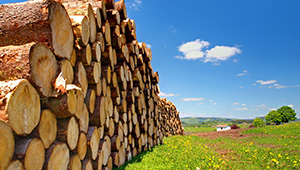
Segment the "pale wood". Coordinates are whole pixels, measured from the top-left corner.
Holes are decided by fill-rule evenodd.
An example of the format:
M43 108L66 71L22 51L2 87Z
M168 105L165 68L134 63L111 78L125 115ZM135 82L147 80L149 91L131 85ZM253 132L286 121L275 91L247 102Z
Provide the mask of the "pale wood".
M69 156L69 151L68 147L65 143L55 142L54 142L47 151L46 154L46 161L44 167L44 169L51 170L63 169L67 169L69 162L70 157Z
M104 25L103 27L102 25L102 32L104 35L105 42L109 45L111 44L111 37L110 28L110 24L108 20L107 20Z
M24 166L23 166L22 162L19 161L19 160L16 160L12 161L9 165L6 170L24 170Z
M117 152L112 152L110 156L112 157L113 163L114 166L118 166L119 164L119 153Z
M91 126L93 127L89 127L87 135L87 142L88 146L87 149L87 153L86 157L91 159L96 160L96 159L98 155L99 146L100 138L98 128L95 126Z
M39 124L37 128L39 135L39 136L45 147L45 149L48 149L53 142L55 141L57 132L57 121L56 117L50 110L46 109L44 110L43 110L41 114L41 118Z
M110 10L108 10L107 13L108 20L111 27L118 25L120 25L120 19L121 21L120 15L118 10L112 9Z
M88 109L90 114L93 114L95 109L96 95L96 93L94 89L88 89L87 94L84 101Z
M90 35L90 31L89 18L85 15L70 15L71 20L74 34L77 42L83 46L88 44Z
M111 139L111 150L114 151L118 151L120 148L121 142L120 144L120 139L118 135L114 135Z
M97 25L95 15L93 11L92 5L89 2L88 7L88 15L89 19L90 31L90 42L93 43L94 43L96 39L97 29Z
M0 117L5 119L4 121L8 122L13 130L17 135L25 135L30 134L37 125L39 121L40 117L40 98L37 92L33 86L25 79L20 79L18 80L5 82L1 81L0 84L0 92L1 90L0 99Z
M75 84L79 84L82 89L83 96L85 97L87 92L88 86L88 82L85 68L84 67L82 62L78 62L77 66L75 68L75 81L74 79Z
M74 72L73 67L70 61L71 60L65 59L59 62L61 72L60 70L61 74L62 72L62 77L66 80L66 84L72 84L74 76Z
M125 146L123 143L121 147L120 146L119 155L119 163L118 167L119 167L125 163L126 157Z
M103 153L103 164L104 166L107 165L108 160L109 156L111 153L111 142L109 136L105 136L103 140L100 140L99 149L100 147L100 149Z
M85 133L81 132L80 131L78 142L76 149L80 160L83 160L86 154L87 150L87 139Z
M89 113L86 105L84 104L83 110L81 116L79 120L80 131L82 131L86 133L87 133L89 125Z
M69 165L68 166L68 170L80 170L82 169L81 165L81 161L78 155L76 154L72 156L71 156Z
M102 49L100 48L102 48L100 43L102 42L99 41L97 41L93 43L91 47L92 55L92 61L96 61L99 62L101 61L101 57L102 53L101 55Z
M100 78L99 77L98 83L94 84L89 84L89 88L94 89L96 93L96 96L101 96L102 94L102 82Z
M89 66L85 66L88 82L90 84L97 84L100 78L101 74L101 62L94 62L93 60Z
M16 158L23 161L24 163L24 168L30 170L40 170L43 168L45 156L45 149L43 144L41 140L37 138L29 139L31 138L19 138L16 142L15 146L15 150L14 154Z
M87 45L80 48L76 48L77 60L82 62L82 64L86 66L91 64L92 58L92 50L90 44L88 43Z
M104 96L97 96L95 102L95 109L93 115L90 116L90 125L95 126L103 126L105 122L107 116L107 112L106 97Z
M4 121L0 120L0 137L1 135L0 142L1 145L0 150L0 170L4 170L8 167L11 160L13 156L14 152L15 142L12 130Z

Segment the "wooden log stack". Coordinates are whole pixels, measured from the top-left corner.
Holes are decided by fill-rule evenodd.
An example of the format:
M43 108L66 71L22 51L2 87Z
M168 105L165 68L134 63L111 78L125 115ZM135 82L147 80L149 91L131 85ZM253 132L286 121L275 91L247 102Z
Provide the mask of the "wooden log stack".
M182 126L175 105L165 99L159 99L159 77L157 72L153 72L151 64L152 56L151 48L146 48L146 44L137 42L135 20L127 18L126 7L123 0L117 2L113 0L91 1L60 1L46 0L0 5L0 66L0 170L11 169L87 169L110 169L120 166L138 154L154 146L162 143L164 137L171 135L183 134Z

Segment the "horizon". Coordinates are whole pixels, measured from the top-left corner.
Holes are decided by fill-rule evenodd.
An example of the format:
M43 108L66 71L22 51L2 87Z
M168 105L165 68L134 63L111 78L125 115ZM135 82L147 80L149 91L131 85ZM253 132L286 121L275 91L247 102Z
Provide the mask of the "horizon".
M227 1L205 1L191 0L186 6L176 2L133 0L125 0L128 17L135 20L138 42L146 42L148 47L152 48L152 65L154 72L158 71L160 78L159 84L161 91L160 96L174 103L180 113L180 117L215 117L245 119L251 119L264 116L273 110L285 105L293 108L297 114L297 118L300 118L300 81L299 72L300 58L298 48L300 44L300 33L299 12L300 1L294 0L287 1L271 0L264 1L254 0L241 1L237 0ZM11 1L3 0L0 4L18 2L22 2L25 0L15 0Z

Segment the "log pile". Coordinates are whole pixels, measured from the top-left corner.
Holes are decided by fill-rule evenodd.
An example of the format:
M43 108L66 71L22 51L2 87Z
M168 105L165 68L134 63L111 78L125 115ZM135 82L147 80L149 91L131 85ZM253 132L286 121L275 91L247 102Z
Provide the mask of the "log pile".
M177 134L183 134L182 126L175 105L159 97L159 78L158 73L153 71L151 64L152 53L145 43L138 42L136 36L136 28L134 20L127 18L126 7L124 1L107 0L86 2L78 1L73 2L46 0L0 5L0 66L0 81L0 94L0 170L13 169L107 169L120 166L138 154L154 146L162 143L164 137Z

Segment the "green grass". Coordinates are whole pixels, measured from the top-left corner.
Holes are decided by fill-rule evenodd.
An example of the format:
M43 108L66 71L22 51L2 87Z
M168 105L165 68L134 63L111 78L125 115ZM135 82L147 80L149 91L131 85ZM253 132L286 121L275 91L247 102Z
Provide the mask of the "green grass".
M142 153L131 161L122 166L120 169L196 169L197 167L200 169L241 169L245 170L260 169L300 169L300 121L278 126L268 126L245 131L244 134L254 134L249 137L236 139L226 138L218 138L214 139L202 138L193 135L179 136L172 136L164 139L164 144L155 147L148 151Z
M216 128L214 127L184 127L184 132L186 133L190 133L205 132L209 132L216 131Z

